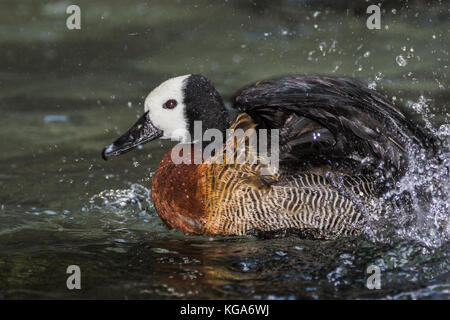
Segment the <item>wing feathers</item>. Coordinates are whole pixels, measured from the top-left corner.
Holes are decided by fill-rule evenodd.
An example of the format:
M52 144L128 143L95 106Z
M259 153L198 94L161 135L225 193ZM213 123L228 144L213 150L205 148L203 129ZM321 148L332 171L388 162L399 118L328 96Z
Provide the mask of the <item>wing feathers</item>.
M311 76L307 77L293 76L263 81L240 91L234 99L234 108L249 114L260 127L280 129L281 160L290 159L304 160L313 154L323 158L354 158L355 152L360 159L370 157L377 163L384 162L398 170L406 162L405 147L412 138L411 125L402 113L379 94L353 79Z

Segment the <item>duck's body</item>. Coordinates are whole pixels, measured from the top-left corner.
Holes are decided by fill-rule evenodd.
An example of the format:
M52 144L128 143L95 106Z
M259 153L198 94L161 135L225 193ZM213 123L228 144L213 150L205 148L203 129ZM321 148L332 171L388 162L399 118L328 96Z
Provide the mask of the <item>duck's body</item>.
M257 231L274 231L288 229L295 229L315 238L329 238L344 234L356 234L362 226L364 205L368 211L374 208L375 184L363 176L341 176L344 185L336 187L331 180L320 174L306 172L286 175L282 175L277 182L269 186L258 186L246 180L253 175L235 169L231 166L202 164L173 164L169 151L160 163L153 178L151 195L152 201L160 217L169 227L191 234L216 235L245 235Z
M186 161L175 165L171 150L165 155L155 173L152 185L152 200L159 215L169 227L191 234L218 235L244 235L256 231L272 231L294 229L311 238L329 238L357 233L363 227L366 215L379 210L376 199L382 191L382 185L374 179L380 171L391 179L400 176L407 163L406 147L410 143L424 144L427 137L381 95L349 78L311 77L294 76L260 82L241 91L234 99L234 107L241 112L229 128L246 130L279 129L279 169L270 175L263 175L261 169L264 165L252 162L236 163L216 163L217 157L226 157L228 140L219 152L197 164L193 164L192 158L196 148L204 149L203 144L190 144L182 156ZM150 95L146 102L147 114L136 125L140 129L166 136L179 136L192 131L193 120L203 120L205 129L217 127L222 133L228 126L224 118L227 112L218 94L206 78L195 75L173 81L172 87L180 86L182 103L178 117L185 117L185 124L177 127L183 132L171 132L171 124L158 124L153 115L174 111L173 92L157 101L165 101L162 112L152 105L147 106L148 100L152 103L159 98ZM131 148L129 136L136 140L136 126L104 151L106 156ZM260 155L250 148L246 151Z

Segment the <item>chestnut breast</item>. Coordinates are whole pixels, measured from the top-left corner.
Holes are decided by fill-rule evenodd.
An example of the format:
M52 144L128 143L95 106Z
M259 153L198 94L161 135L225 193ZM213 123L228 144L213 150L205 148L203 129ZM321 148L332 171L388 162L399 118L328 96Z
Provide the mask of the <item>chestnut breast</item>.
M206 218L203 189L204 175L204 169L202 165L193 164L193 146L191 152L186 154L181 151L179 155L183 160L182 163L176 164L173 162L171 156L172 150L166 153L159 165L153 178L151 192L152 201L161 219L171 228L179 230L185 233L196 234L202 233Z

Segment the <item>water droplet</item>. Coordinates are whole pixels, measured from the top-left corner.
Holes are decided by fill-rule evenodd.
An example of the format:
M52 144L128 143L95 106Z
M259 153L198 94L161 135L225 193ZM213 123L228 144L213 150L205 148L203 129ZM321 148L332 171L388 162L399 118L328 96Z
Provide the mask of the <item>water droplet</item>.
M396 61L399 66L404 67L407 65L407 61L406 60L402 55L398 55L396 58Z
M246 272L250 270L249 265L249 264L245 262L242 262L240 263L242 267L242 271Z
M283 257L287 255L287 253L283 251L279 250L274 252L276 253L274 254L278 254L276 255Z
M321 42L319 45L319 48L322 53L327 46L325 42Z
M384 76L381 72L378 72L375 76L375 80L378 81L382 80Z
M439 136L443 137L446 136L450 136L450 124L444 124L439 127L439 133L438 131Z

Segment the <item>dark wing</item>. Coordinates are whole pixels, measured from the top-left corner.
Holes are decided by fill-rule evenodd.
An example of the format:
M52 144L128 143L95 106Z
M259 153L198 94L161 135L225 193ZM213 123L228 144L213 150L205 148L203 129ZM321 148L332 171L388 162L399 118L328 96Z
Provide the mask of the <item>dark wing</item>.
M415 128L400 111L396 108L383 96L354 79L337 77L303 76L289 76L283 78L261 81L238 92L234 99L234 108L251 116L260 128L280 128L280 162L296 159L302 161L314 159L331 160L336 159L369 162L375 166L383 162L398 170L406 163L405 148L410 141L420 142L415 136Z

